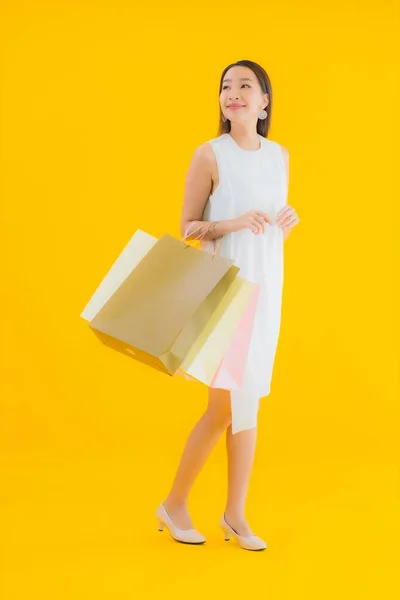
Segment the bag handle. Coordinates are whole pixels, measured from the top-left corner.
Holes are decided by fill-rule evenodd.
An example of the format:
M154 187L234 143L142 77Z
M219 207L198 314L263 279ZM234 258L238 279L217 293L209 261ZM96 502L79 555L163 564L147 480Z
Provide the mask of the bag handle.
M224 235L220 237L220 238L212 240L213 245L213 258L218 255L219 256ZM203 233L199 236L197 236L193 239L201 241L207 233L211 230L215 223L211 222L209 226L204 228ZM191 223L188 223L184 235L180 241L185 241L188 236ZM192 234L197 231L201 230L203 226L201 225L196 228ZM186 244L186 248L190 246L189 244Z

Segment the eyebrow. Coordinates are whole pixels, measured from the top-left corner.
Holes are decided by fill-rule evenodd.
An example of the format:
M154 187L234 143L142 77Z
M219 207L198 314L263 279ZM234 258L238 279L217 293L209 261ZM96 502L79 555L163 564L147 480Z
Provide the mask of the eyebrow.
M246 78L241 78L238 80L243 81L252 81L252 79L248 78L244 77ZM227 82L231 82L233 80L231 79L225 79L224 78L223 83Z

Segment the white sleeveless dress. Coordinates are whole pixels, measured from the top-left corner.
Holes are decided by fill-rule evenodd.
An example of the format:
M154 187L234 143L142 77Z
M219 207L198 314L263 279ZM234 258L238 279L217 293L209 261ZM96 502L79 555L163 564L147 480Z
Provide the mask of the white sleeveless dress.
M265 224L265 233L256 235L250 229L228 234L222 240L220 255L233 260L240 269L240 275L249 281L260 284L260 294L247 361L243 385L240 390L231 391L232 430L236 433L256 426L260 398L269 395L275 357L280 329L283 282L284 253L283 230L275 224L276 214L287 204L288 184L283 148L277 143L259 135L261 146L258 150L243 150L229 134L225 133L208 141L212 148L218 165L219 183L216 190L207 201L203 217L207 221L217 221L235 218L252 209L266 211L273 224ZM202 242L202 249L213 252L213 242Z

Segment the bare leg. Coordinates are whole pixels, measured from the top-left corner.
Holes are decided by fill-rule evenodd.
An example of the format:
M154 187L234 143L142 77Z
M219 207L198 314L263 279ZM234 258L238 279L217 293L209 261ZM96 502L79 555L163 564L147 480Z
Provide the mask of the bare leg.
M194 427L186 443L180 463L170 492L164 502L165 507L175 525L182 529L188 529L193 527L187 508L189 494L195 480L206 460L222 434L231 423L231 414L230 393L224 390L209 388L209 402L207 410Z
M227 503L225 511L225 518L229 525L241 536L248 536L253 534L247 523L245 516L245 505L255 453L257 434L257 428L241 431L233 435L231 425L227 428L226 442L228 457L228 492Z

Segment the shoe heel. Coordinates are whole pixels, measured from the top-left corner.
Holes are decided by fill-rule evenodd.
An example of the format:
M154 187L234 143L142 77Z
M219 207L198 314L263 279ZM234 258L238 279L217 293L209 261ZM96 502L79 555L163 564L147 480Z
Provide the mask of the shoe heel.
M161 533L164 529L164 524L161 522L159 522L158 529Z
M224 532L225 541L230 541L230 534L228 532Z

